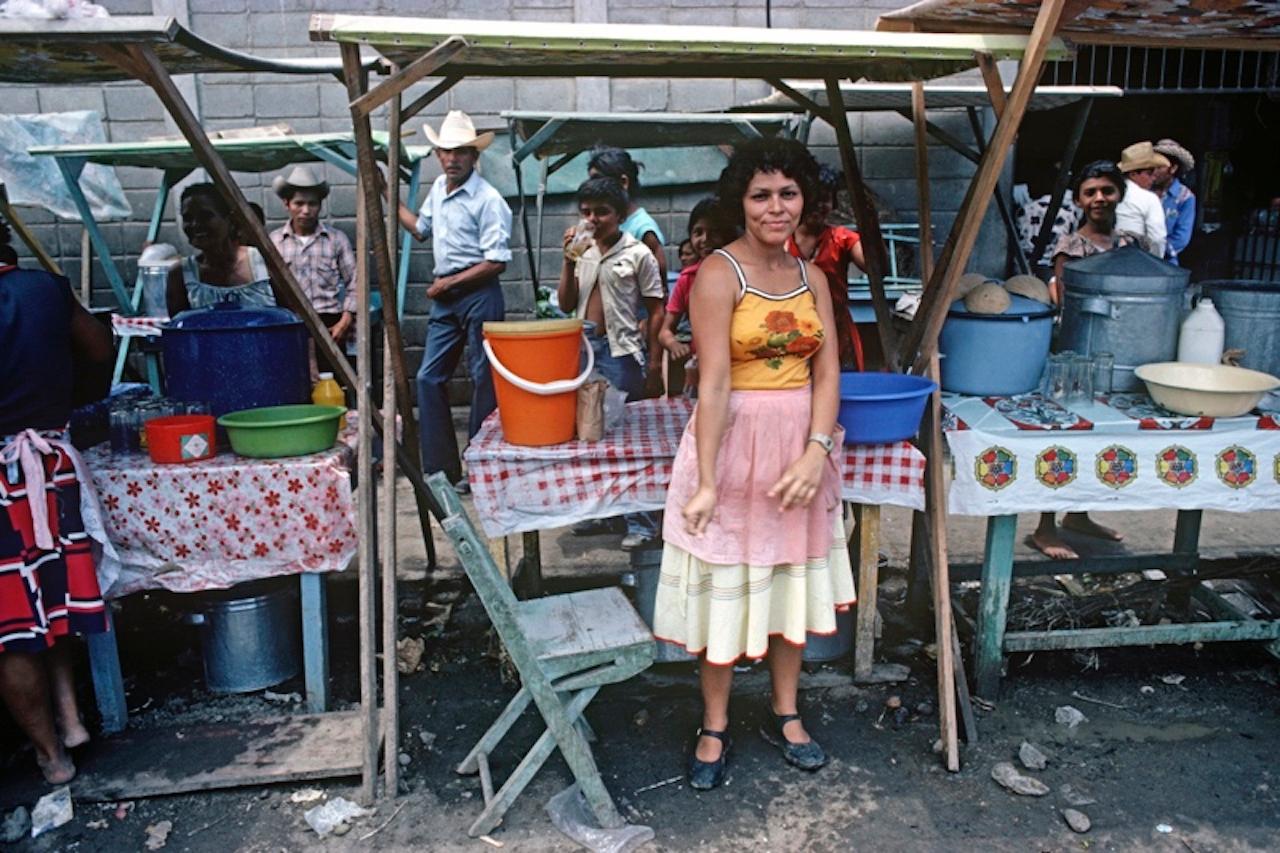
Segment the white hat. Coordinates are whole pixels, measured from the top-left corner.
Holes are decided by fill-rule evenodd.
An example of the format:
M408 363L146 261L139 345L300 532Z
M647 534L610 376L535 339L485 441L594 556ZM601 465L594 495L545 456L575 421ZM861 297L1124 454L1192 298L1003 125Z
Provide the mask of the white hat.
M442 122L439 135L428 125L424 125L424 132L431 144L436 148L449 150L467 147L473 147L479 150L485 149L494 139L494 132L477 133L471 118L465 113L459 110L451 110Z
M330 191L327 181L320 179L307 166L295 166L287 176L277 176L272 183L272 188L276 195L282 198L289 196L295 191L301 189L312 189L319 192L321 199L326 198Z

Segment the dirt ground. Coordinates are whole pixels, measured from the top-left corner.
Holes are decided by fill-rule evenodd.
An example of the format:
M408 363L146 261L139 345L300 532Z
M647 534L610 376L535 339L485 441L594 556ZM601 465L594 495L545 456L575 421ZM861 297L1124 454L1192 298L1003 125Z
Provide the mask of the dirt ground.
M769 688L763 667L744 668L734 683L731 778L721 790L696 795L682 781L684 759L700 710L692 665L664 664L599 695L586 714L600 738L594 753L622 813L657 833L650 849L747 851L906 850L1066 851L1070 850L1241 851L1280 849L1280 672L1280 664L1253 644L1142 648L1083 655L1062 652L1015 656L995 706L978 708L979 743L962 745L962 770L948 774L932 748L938 736L934 672L926 643L901 618L909 514L887 511L884 549L891 560L880 585L885 628L877 658L909 665L912 676L901 684L854 686L848 660L811 666L802 679L802 705L810 730L832 755L831 765L813 776L792 769L756 734ZM514 691L488 653L487 619L447 544L439 538L440 564L429 573L411 502L401 502L401 635L426 639L425 669L401 680L402 786L398 799L384 798L343 837L316 838L291 795L305 787L355 799L352 779L138 800L128 809L116 803L76 802L73 822L13 850L106 851L146 849L147 828L167 820L173 825L163 849L177 851L409 850L494 850L465 834L482 801L477 781L452 769ZM146 595L126 599L118 619L133 728L229 721L298 707L255 695L218 698L204 689L196 635L180 620L182 601L173 595ZM627 565L614 536L579 538L558 529L542 536L546 575L552 591L616 581ZM562 760L554 756L491 837L507 849L533 852L577 849L551 825L543 805L573 780ZM330 580L330 623L337 706L350 708L357 689L354 577ZM1205 517L1205 550L1217 556L1274 551L1280 513ZM33 761L7 722L0 726L2 811L31 803L48 789L35 781ZM1043 797L1016 796L990 778L997 762L1014 761L1024 740L1049 756L1046 769L1025 772L1050 788ZM1172 515L1107 516L1130 534L1128 548L1150 549L1171 538ZM502 779L537 734L528 716L493 759L495 776ZM982 541L981 523L957 518L949 535L956 561L975 560ZM1085 835L1068 828L1059 810L1075 805L1093 824ZM1072 730L1055 721L1055 708L1071 704L1089 718ZM430 602L454 604L445 629L428 623ZM109 749L109 741L86 748L76 757L83 773L93 773L94 750ZM898 696L907 712L894 717L884 703ZM274 688L278 695L302 690L298 680Z

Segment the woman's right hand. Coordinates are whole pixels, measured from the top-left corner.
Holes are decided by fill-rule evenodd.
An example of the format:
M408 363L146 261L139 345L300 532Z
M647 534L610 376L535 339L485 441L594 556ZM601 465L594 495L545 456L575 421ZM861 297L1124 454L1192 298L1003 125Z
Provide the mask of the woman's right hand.
M669 354L676 359L681 359L687 357L690 353L690 346L686 343L682 342L677 339L673 339L666 347Z
M701 536L705 531L715 511L717 500L715 489L708 487L700 486L684 507L682 511L685 522L686 532L693 536Z

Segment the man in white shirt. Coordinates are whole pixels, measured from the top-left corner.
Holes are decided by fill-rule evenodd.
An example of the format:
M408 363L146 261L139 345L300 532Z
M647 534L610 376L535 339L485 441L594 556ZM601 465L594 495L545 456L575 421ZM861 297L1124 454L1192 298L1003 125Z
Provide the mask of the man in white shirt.
M1118 167L1126 176L1126 186L1123 198L1116 208L1116 229L1146 237L1150 244L1150 252L1159 258L1164 258L1167 236L1164 210L1161 200L1151 189L1156 169L1169 166L1168 159L1155 151L1150 141L1142 141L1124 148Z
M492 378L482 347L482 323L503 320L505 307L498 277L510 260L511 210L499 192L474 170L481 151L493 141L493 132L477 133L469 115L451 110L442 123L439 135L429 125L423 128L445 172L435 180L421 209L416 212L399 203L399 222L419 240L432 239L435 278L425 291L431 302L423 360L417 376L418 410L423 473L442 472L465 489L446 387L465 349L468 357L467 371L474 384L468 434L473 437L486 417L497 407Z

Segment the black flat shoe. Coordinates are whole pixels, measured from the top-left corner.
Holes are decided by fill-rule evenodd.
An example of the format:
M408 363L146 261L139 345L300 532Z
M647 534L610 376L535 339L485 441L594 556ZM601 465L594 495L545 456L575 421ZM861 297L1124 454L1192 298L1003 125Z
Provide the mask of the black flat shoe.
M786 761L791 765L810 772L818 770L828 762L828 758L823 749L812 739L804 743L795 743L788 740L783 733L785 725L792 721L801 719L799 714L777 715L766 705L767 715L759 730L763 739L781 750Z
M732 744L732 739L723 731L715 731L699 729L697 737L706 736L718 739L722 742L721 754L715 761L707 762L699 760L696 756L697 738L695 738L694 747L689 761L688 776L690 786L696 790L711 790L722 784L727 776L728 757Z

